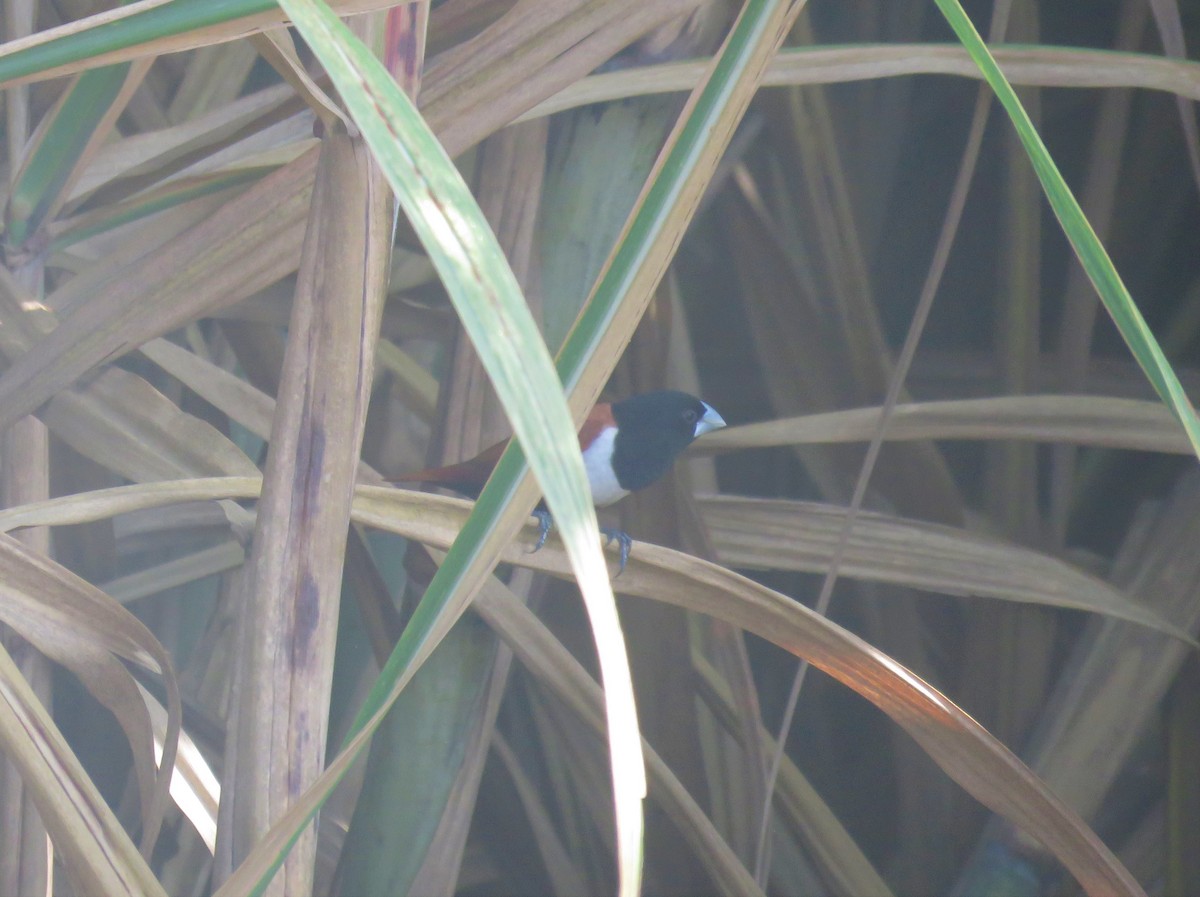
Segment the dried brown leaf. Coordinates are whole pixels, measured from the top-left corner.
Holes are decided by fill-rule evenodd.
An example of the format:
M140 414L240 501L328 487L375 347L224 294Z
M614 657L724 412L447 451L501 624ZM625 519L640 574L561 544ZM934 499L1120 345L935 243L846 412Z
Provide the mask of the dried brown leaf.
M1193 100L1200 100L1200 64L1146 54L1050 47L992 47L994 57L1011 84L1065 87L1134 87L1171 92ZM910 43L793 49L781 51L764 76L764 86L790 86L840 83L917 74L941 74L980 79L979 69L959 45ZM519 121L549 115L572 108L633 96L690 90L699 80L705 63L699 61L667 63L598 74L575 82L521 116Z
M74 309L69 319L0 377L0 424L30 411L91 369L203 314L212 313L254 293L297 269L302 217L308 204L316 153L307 152L143 259L122 257L72 280L46 301L53 309ZM422 110L451 155L458 154L538 101L591 69L649 29L692 7L697 0L661 0L656 4L623 0L623 4L603 4L586 10L556 9L562 20L545 13L500 21L486 38L487 54L468 50L431 65L425 81ZM552 59L553 63L543 77L531 77Z
M667 549L639 542L617 587L624 593L667 602L720 619L754 633L800 656L869 699L903 727L951 777L987 806L1009 820L1052 852L1091 894L1143 894L1141 888L1090 829L1016 758L959 708L918 677L861 640L795 602L734 573ZM0 528L80 522L175 501L256 496L260 482L248 479L208 480L121 488L0 512ZM445 548L454 540L470 504L449 498L374 487L358 487L354 520ZM560 546L552 538L541 552L530 554L523 543L506 549L503 560L569 577L569 565ZM343 773L350 759L340 755L326 773L332 777ZM283 820L268 842L286 838L287 820ZM534 539L535 524L529 523L523 535L527 545ZM304 812L310 796L293 807L293 815Z
M166 894L67 745L50 716L8 655L0 646L0 746L18 768L76 888L83 893L140 897Z
M885 896L892 894L890 889L854 840L793 761L785 755L781 760L778 783L774 797L775 813L788 825L799 830L804 848L826 879L835 885L835 893ZM733 694L716 669L702 658L694 663L698 693L711 709L731 736L738 739L742 734L737 716L738 710ZM761 724L756 727L755 740L742 748L748 752L769 753L776 749L773 735Z
M247 297L295 270L316 156L310 152L263 180L198 225L168 242L150 257L127 269L110 270L104 285L80 284L78 277L46 301L53 308L73 306L75 290L86 290L87 299L63 322L0 376L0 425L33 410L100 363L126 353L150 339L204 314Z
M896 406L884 439L891 440L926 439L1020 439L1191 455L1191 448L1177 422L1161 403L1102 396L1028 395L905 404ZM774 446L868 441L878 423L879 408L873 407L808 415L734 427L711 434L695 446L696 452L705 453Z
M804 658L873 702L909 732L941 767L976 798L1038 840L1059 859L1091 894L1142 894L1140 886L1069 807L1060 801L1010 752L944 696L890 658L844 630L789 599L735 574L691 557L654 546L638 544L627 569L615 585L621 592L666 602L715 617L752 632ZM437 512L425 502L418 522L402 524L391 512L407 501L397 490L360 489L355 519L442 546L449 545L457 531L452 525L433 540L428 535L450 521L441 515L453 500L439 499ZM512 545L505 553L505 560L570 577L569 567L562 552L529 554L523 545Z
M371 385L374 354L385 296L391 231L390 192L362 141L334 131L323 139L287 345L247 580L241 629L247 636L248 662L240 669L241 683L228 748L242 758L223 783L231 802L231 841L236 861L323 770L333 663L349 515ZM289 856L277 886L287 893L311 892L316 833L310 829Z
M996 539L957 528L860 511L846 545L842 571L848 577L898 584L951 595L980 596L1082 610L1133 622L1195 645L1194 639L1185 631L1107 583L1053 557ZM846 513L844 508L817 503L707 495L698 501L722 563L737 567L824 572L833 556Z
M85 456L135 482L208 475L221 476L255 476L258 468L232 441L206 422L185 412L140 377L118 368L108 368L83 386L63 391L52 399L40 416L56 435Z
M198 155L203 157L194 164L213 164L208 160L220 158L227 147L244 147L242 154L262 151L261 135L279 126L263 126L279 115L280 108L296 101L289 85L275 85L223 105L206 114L167 128L137 133L111 142L100 151L82 174L71 195L72 202L78 202L101 188L120 182L139 184L161 180ZM311 136L311 116L304 116L308 121L308 132ZM278 138L270 138L269 143L278 145Z
M93 695L118 718L132 749L143 802L144 847L151 848L157 835L168 797L168 787L182 715L182 706L170 659L164 648L146 627L110 597L40 553L31 551L9 536L0 536L0 618L49 657L72 670ZM160 674L167 689L170 720L163 748L163 766L156 777L149 716L134 679L116 658L128 659Z

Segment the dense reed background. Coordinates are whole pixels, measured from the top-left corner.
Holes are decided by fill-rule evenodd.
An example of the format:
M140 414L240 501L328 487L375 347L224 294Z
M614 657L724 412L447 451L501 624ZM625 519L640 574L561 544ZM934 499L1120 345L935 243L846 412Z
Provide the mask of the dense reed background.
M612 518L636 538L629 571L614 582L648 757L644 893L775 895L1193 893L1200 889L1200 673L1192 641L1200 627L1200 484L1189 439L1128 351L1051 211L1025 149L936 4L634 0L456 0L407 4L349 0L330 4L385 66L455 162L504 252L529 310L581 410L597 392L613 399L666 385L702 394L728 421L664 482L624 502ZM465 307L418 210L392 224L391 167L373 158L320 62L342 44L285 28L273 3L6 1L3 8L0 296L1 658L0 893L251 894L284 839L302 833L271 887L280 894L604 894L618 887L609 753L592 631L561 544L527 555L529 532L480 542L504 562L475 589L465 562L445 604L419 603L466 513L463 503L386 488L382 477L468 456L513 431L457 313ZM1048 4L964 3L1191 397L1200 389L1200 148L1192 103L1200 97L1200 16L1167 0ZM800 657L812 660L786 740L765 850L758 843L769 771ZM843 523L890 385L902 387L854 527ZM357 763L338 751L395 689L400 694ZM528 482L491 513L522 519L534 493ZM808 612L837 560L828 625ZM561 384L546 377L518 405L561 400ZM734 68L713 70L711 103L695 91L715 53ZM365 80L362 94L396 117L405 113ZM404 145L421 170L438 171L434 154ZM282 813L324 803L313 826ZM926 323L909 333L923 293L934 300ZM335 786L317 775L341 761L348 770ZM168 800L157 751L175 768ZM726 39L740 11L748 42ZM919 335L910 369L900 347Z

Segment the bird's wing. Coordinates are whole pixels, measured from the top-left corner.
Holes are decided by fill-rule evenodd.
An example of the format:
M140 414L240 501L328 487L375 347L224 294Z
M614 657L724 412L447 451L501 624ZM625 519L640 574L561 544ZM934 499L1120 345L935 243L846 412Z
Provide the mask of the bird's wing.
M387 478L394 482L412 482L456 488L467 487L467 491L480 488L491 474L508 444L507 439L487 448L471 459L455 464L437 468L431 468ZM585 420L579 434L580 446L585 449L603 430L616 425L610 403L602 403L595 406Z
M579 441L582 450L586 450L591 444L604 430L617 425L612 412L611 403L600 403L595 406L584 421L579 433Z
M430 468L389 478L396 482L417 482L454 488L459 487L481 487L491 474L508 443L508 439L488 447L471 459L455 464L437 468Z

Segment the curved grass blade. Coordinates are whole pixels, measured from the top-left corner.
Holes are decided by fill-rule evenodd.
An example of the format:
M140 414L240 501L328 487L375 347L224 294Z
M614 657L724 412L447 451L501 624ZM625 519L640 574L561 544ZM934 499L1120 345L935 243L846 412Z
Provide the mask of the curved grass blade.
M1189 633L1156 612L1133 603L1123 591L1071 565L1050 556L949 527L864 512L861 531L851 545L848 577L913 587L942 594L979 597L1079 610L1130 622L1193 644ZM845 509L815 503L723 496L700 496L699 508L714 532L718 548L739 565L817 572L826 568L836 546L839 521ZM152 482L67 496L0 510L0 534L24 527L74 525L183 502L258 497L259 477L213 477ZM440 545L447 528L457 529L462 500L400 490L392 496L391 521L403 520L403 532L376 519L360 518L365 505L356 505L356 519L429 544ZM359 487L361 496L378 495L364 486Z
M17 43L6 53L0 53L0 82L10 81L128 48L170 35L201 29L217 24L268 11L276 5L272 0L236 0L232 2L214 2L210 0L176 0L176 2L131 4L124 9L57 29L57 33L35 35L25 41Z
M132 754L142 805L143 849L150 852L159 832L168 799L169 784L182 718L182 703L171 660L163 646L145 626L109 596L44 555L7 536L0 536L0 618L48 657L73 671L84 686L114 715L125 734ZM131 674L117 659L124 658L160 674L167 692L168 716L161 767L156 776L148 715Z
M108 11L0 46L0 87L39 77L51 77L145 56L153 56L240 38L251 32L280 22L282 17L274 0L146 0ZM346 14L394 5L394 0L342 0L334 4Z
M667 264L727 142L762 77L766 64L801 5L757 0L748 4L729 39L710 79L685 112L660 173L645 194L621 248L621 263L612 267L616 274L592 301L593 314L575 330L576 348L565 355L564 377L574 384L586 373L590 377L592 396L581 390L572 401L577 409L589 405L633 330ZM344 773L356 752L364 745L368 731L359 731L326 771L320 790L314 788L266 837L223 889L221 893L246 893L274 866L299 827L314 814L328 788ZM374 725L412 672L410 659L424 657L461 609L439 616L439 608L428 603L419 608L383 679L395 678L390 691L374 690L358 719ZM524 462L517 448L511 449L465 527L459 545L469 541L482 542L499 521L511 525L521 511L506 512L515 494L532 504L532 492L523 484ZM459 575L459 580L483 575L494 561L490 559ZM491 535L489 547L506 541L511 529ZM602 364L587 364L599 355Z
M667 263L714 166L761 77L763 68L799 6L761 1L750 3L728 43L717 72L686 116L669 155L676 164L659 167L662 173L643 202L644 210L639 214L640 234L623 242L624 260L599 304L612 303L588 324L576 329L581 346L591 346L591 356L586 350L578 355L577 377L585 370L584 360L601 354L610 368L635 325ZM525 470L519 455L510 455L507 484L517 483ZM414 635L412 642L400 647L414 654L426 651L434 636L423 642ZM600 364L587 369L594 390L607 375ZM288 835L278 833L272 847L264 845L262 853L282 849ZM432 624L440 623L434 610L429 612L427 632L433 632ZM331 781L345 766L335 764L328 777ZM598 334L607 328L609 343L601 344ZM590 402L590 396L575 399L578 407ZM478 534L487 530L486 520L475 529ZM624 313L618 324L613 324L618 309ZM486 499L480 503L481 512L488 513ZM230 892L242 886L231 880ZM360 746L363 740L355 738L354 747ZM307 813L315 810L316 797ZM627 301L631 293L637 301Z
M9 655L0 646L0 747L19 771L44 823L81 893L113 895L166 895L163 889L78 761L50 716Z
M1012 85L1082 88L1132 87L1173 93L1182 98L1200 100L1200 64L1146 53L1051 45L992 45L991 52ZM875 44L864 43L835 46L788 47L777 54L763 77L763 86L794 86L843 83L922 74L938 74L982 80L983 74L960 45L931 43ZM688 91L700 82L708 63L699 59L654 64L604 72L580 79L522 114L517 121L525 121L588 105L641 96Z
M313 0L283 0L281 5L325 67L372 150L448 290L464 326L492 380L567 545L595 635L606 694L617 828L621 894L635 894L640 890L642 821L641 801L645 793L644 763L624 642L599 541L599 530L572 421L553 363L499 245L460 175L413 105L379 61L349 31L324 4ZM458 614L474 585L494 566L485 547L511 535L501 530L481 539L471 534L451 550L379 683L386 687L424 660L440 635L438 623Z
M623 593L672 603L753 632L811 662L871 701L907 730L951 777L986 805L1041 841L1076 877L1090 894L1143 894L1138 884L1075 812L1054 796L1020 760L949 700L898 663L840 627L790 599L723 568L671 550L641 543L620 583ZM261 484L259 478L216 478L125 487L44 502L0 512L0 528L82 522L104 516L186 500L255 497ZM358 487L353 520L442 548L456 539L469 509L468 503L452 498L374 487ZM552 538L541 552L529 555L521 545L507 545L503 560L566 577L570 568L556 539ZM326 775L343 775L355 752L346 750L331 763ZM237 872L220 894L245 893ZM277 830L266 836L272 845L287 843ZM355 748L366 740L362 732L351 742Z
M1188 631L1109 583L1052 556L978 533L918 520L862 511L845 543L842 574L848 578L906 586L928 592L965 597L982 597L1085 611L1152 629L1200 649ZM698 505L721 563L739 569L788 570L824 574L838 550L839 535L846 513L842 507L783 499L763 499L714 495L698 497Z
M1159 396L1181 423L1196 454L1200 457L1200 423L1178 379L1075 198L1059 172L1031 120L978 33L957 0L936 0L939 9L981 71L1009 116L1028 154L1050 204L1076 254L1118 329Z
M1102 396L1052 395L1017 395L910 403L896 406L885 437L887 441L924 439L1021 440L1190 455L1193 449L1168 409L1158 402ZM867 407L777 419L744 425L713 433L693 448L692 454L712 454L751 448L870 441L877 427L880 407Z

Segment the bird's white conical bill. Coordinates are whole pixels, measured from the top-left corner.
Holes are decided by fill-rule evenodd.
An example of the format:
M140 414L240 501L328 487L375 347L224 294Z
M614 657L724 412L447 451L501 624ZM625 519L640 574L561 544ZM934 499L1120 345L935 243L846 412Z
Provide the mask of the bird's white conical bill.
M720 415L707 403L701 402L705 410L703 414L697 422L694 431L694 439L706 433L725 427L726 423Z

